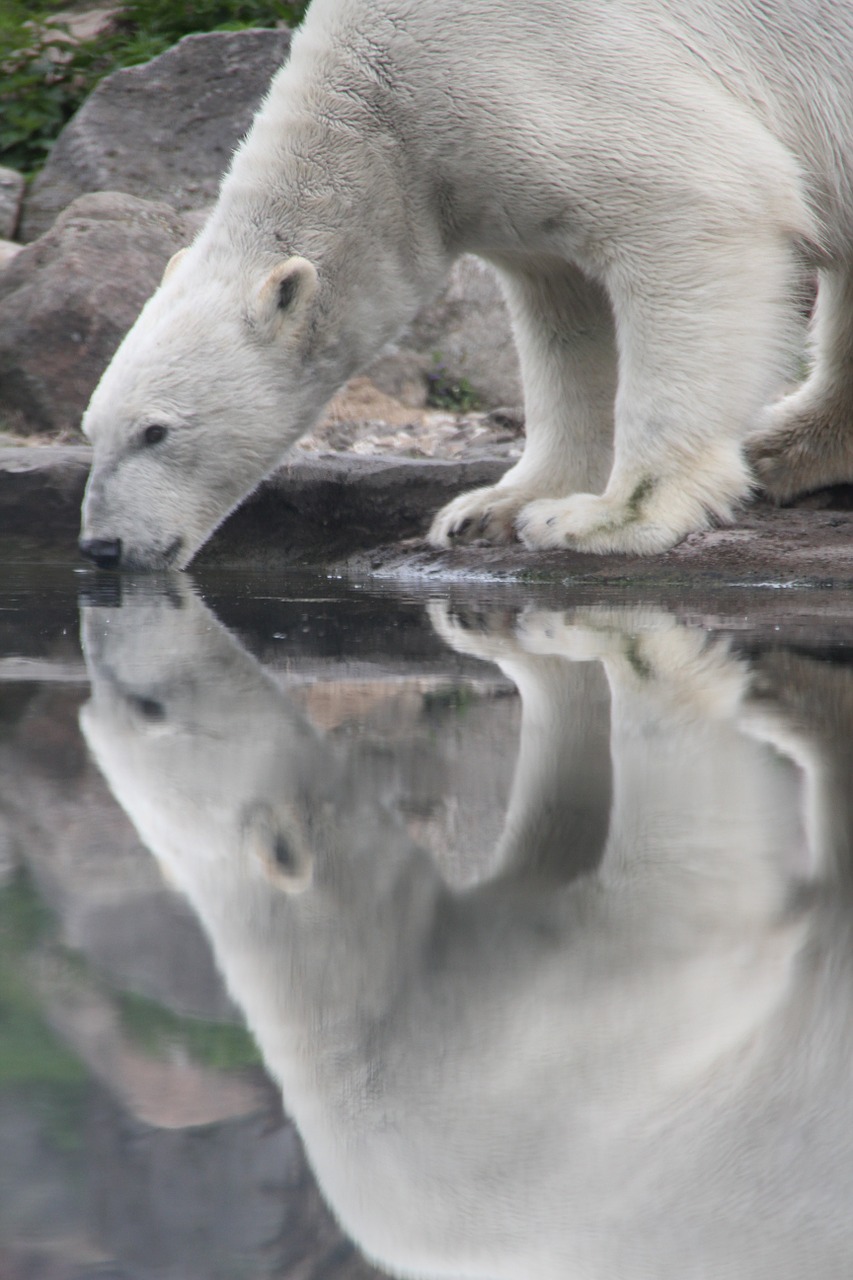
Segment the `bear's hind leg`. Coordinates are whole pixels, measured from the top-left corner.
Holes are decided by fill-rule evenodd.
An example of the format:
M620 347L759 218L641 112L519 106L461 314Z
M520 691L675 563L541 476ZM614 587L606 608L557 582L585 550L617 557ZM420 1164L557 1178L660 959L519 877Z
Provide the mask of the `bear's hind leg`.
M813 365L806 382L766 410L760 432L749 443L748 455L761 486L778 502L830 485L853 482L853 264L847 264L821 273L812 333Z
M504 260L494 263L501 271L520 358L525 396L526 440L523 455L498 484L463 494L443 508L434 519L428 540L438 547L473 541L504 543L516 540L516 517L532 500L566 495L580 489L603 488L612 460L613 407L616 387L616 349L611 309L605 291L560 259L520 265Z

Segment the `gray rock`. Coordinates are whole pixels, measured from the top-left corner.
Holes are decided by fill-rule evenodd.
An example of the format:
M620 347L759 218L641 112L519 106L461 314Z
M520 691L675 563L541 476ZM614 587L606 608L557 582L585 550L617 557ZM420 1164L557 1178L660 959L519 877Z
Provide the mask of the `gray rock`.
M8 240L0 239L0 271L22 250L23 246Z
M290 564L324 564L353 550L424 534L435 512L463 490L496 482L507 468L506 461L483 460L464 462L333 455L321 458L293 458L265 480L252 496L223 524L215 537L203 548L196 563L199 568L210 565L241 565L274 568Z
M445 288L433 304L425 308L392 346L388 347L366 373L381 390L417 407L425 402L430 382L440 376L447 385L461 384L475 393L477 407L489 409L501 406L520 406L523 400L519 366L503 294L494 270L480 259L466 254L455 264Z
M9 560L13 558L3 540L8 538L21 549L31 546L33 558L44 560L47 549L52 546L65 551L65 559L77 560L76 545L80 522L80 508L91 461L91 449L79 446L47 446L0 447L0 554L6 553Z
M279 568L294 564L324 564L346 552L423 533L435 511L461 491L497 481L507 466L506 460L454 462L353 456L296 457L276 471L225 523L202 552L197 563ZM80 505L92 451L85 446L0 448L0 558L8 545L15 559L78 561L76 546Z
M73 199L86 192L113 190L167 202L179 211L206 207L215 200L220 178L274 72L287 56L290 37L288 31L256 31L191 36L145 66L122 70L104 80L62 134L25 202L20 238L26 242L41 234ZM493 270L481 261L467 255L455 267L444 291L368 371L376 384L408 405L422 406L435 379L472 389L481 408L522 404L518 364L502 294Z
M290 38L287 31L256 31L191 36L145 66L120 71L102 82L60 138L26 200L20 237L27 242L50 227L58 213L83 192L111 190L167 201L178 212L205 207L215 200L219 179L274 71L286 57ZM470 255L457 263L443 292L368 371L376 385L410 405L423 405L438 379L474 392L478 406L486 409L523 402L518 365L502 294L493 270ZM23 404L19 420L7 424L26 431L55 429L59 424L55 414ZM86 398L71 394L71 412L63 415L62 426L73 425ZM67 399L64 385L53 390L58 400ZM73 339L68 345L72 363L77 364ZM42 380L45 384L52 375L45 369ZM0 385L0 411L5 398Z
M0 166L0 239L10 239L14 236L17 229L21 206L25 189L25 181L22 175L16 171Z
M192 236L192 226L169 207L117 193L99 193L76 200L46 235L17 254L0 273L0 428L26 434L42 431L67 432L75 430L93 389L119 343L159 281L168 258Z
M290 34L284 29L190 35L146 65L121 70L103 80L61 135L26 198L19 238L30 242L49 228L58 214L77 197L87 192L116 190L148 199L164 199L180 211L205 207L215 199L219 181L234 148L247 129L272 76L289 52Z

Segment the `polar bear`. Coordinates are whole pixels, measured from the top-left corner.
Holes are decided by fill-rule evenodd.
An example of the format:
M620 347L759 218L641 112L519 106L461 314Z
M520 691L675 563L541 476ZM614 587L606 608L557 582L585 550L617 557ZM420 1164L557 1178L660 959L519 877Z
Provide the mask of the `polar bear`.
M434 545L519 538L528 548L647 553L668 549L689 532L729 518L753 483L743 447L753 432L760 476L779 495L853 475L853 444L844 429L853 408L853 93L853 7L845 0L770 5L753 0L542 0L527 6L513 0L315 0L222 186L213 214L193 244L172 263L94 392L82 424L94 447L94 464L83 507L81 550L99 564L136 569L184 567L223 519L281 459L347 377L362 369L439 288L456 256L471 251L495 265L505 286L522 367L527 434L523 455L496 485L460 496L437 514L429 536ZM820 273L813 372L796 394L778 402L800 350L803 283Z
M308 723L288 695L214 619L179 577L175 600L132 595L120 609L88 609L83 629L93 692L82 718L85 735L115 795L206 929L223 975L280 1087L325 1195L346 1230L370 1257L394 1275L499 1280L707 1280L708 1276L774 1280L842 1280L853 1273L849 1188L853 1177L853 1030L849 780L853 687L848 671L794 656L757 673L727 645L658 612L532 611L477 631L436 604L434 623L454 648L500 663L522 694L518 765L494 871L466 890L451 889L387 801L373 758L360 762L358 739L331 742ZM604 766L591 780L590 753Z

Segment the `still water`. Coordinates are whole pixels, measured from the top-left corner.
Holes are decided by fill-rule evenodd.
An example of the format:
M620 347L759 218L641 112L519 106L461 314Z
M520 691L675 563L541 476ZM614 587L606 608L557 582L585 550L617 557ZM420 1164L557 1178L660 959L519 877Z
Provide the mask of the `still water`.
M5 1280L363 1280L382 1274L497 1280L849 1280L853 1273L853 786L853 614L824 597L817 621L774 613L762 593L696 609L576 600L571 592L436 588L409 593L321 580L138 579L7 568L0 578L0 1279Z

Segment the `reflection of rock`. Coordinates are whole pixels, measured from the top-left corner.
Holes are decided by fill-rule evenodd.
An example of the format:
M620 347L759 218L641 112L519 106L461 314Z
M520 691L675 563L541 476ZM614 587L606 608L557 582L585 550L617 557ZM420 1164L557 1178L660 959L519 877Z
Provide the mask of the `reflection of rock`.
M41 1243L48 1242L52 1252L69 1260L83 1252L82 1262L91 1259L91 1246L81 1245L80 1224L86 1213L85 1166L81 1155L78 1131L60 1133L63 1120L61 1113L52 1117L43 1097L31 1090L10 1091L2 1089L0 1098L0 1274L5 1280L25 1280L42 1274L35 1266L16 1268L11 1247L23 1239L35 1254ZM79 1112L64 1120L69 1126L81 1120ZM51 1130L51 1119L61 1135L72 1140L63 1142ZM72 1273L57 1273L64 1280Z
M191 35L149 63L120 70L102 81L62 133L26 199L20 237L29 242L45 232L62 210L80 195L99 191L123 192L146 200L165 200L177 210L199 209L214 202L221 176L271 78L289 49L289 33L279 29Z
M132 1120L105 1095L99 1094L92 1118L90 1194L101 1247L134 1274L165 1277L169 1280L233 1280L234 1276L272 1276L295 1280L378 1280L377 1273L360 1261L331 1218L311 1179L294 1127L274 1115L194 1130L152 1132Z
M159 1277L163 1280L234 1280L235 1276L312 1280L372 1280L378 1275L358 1258L329 1215L311 1178L297 1134L273 1106L265 1114L192 1129L154 1129L130 1116L110 1092L92 1082L63 1119L61 1101L52 1109L50 1096L0 1096L0 1275L6 1280L80 1280L84 1277Z
M40 976L47 1014L51 1026L75 1055L137 1121L162 1129L188 1128L260 1113L268 1103L268 1092L248 1077L199 1065L178 1050L160 1055L135 1046L123 1031L113 1003L81 980L73 980L52 967Z
M52 13L46 25L58 28L62 35L76 42L88 41L103 34L108 34L115 20L121 12L118 6L103 7L88 7L92 0L85 0L85 8L73 8Z
M233 1021L236 1013L224 992L199 927L180 899L165 885L146 851L108 794L99 775L86 758L75 721L84 690L69 691L60 686L41 690L29 703L13 735L0 740L0 805L13 842L50 910L58 917L61 942L81 954L114 987L143 995L181 1014Z
M168 207L116 193L84 196L64 212L49 233L14 257L0 274L0 400L4 427L24 432L76 430L88 399L110 357L159 280L169 256L188 239L188 224Z

